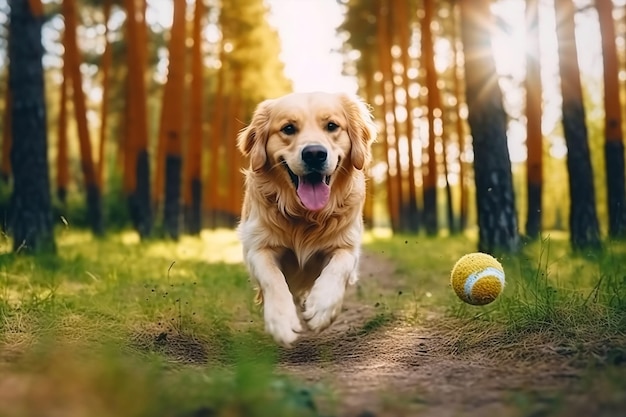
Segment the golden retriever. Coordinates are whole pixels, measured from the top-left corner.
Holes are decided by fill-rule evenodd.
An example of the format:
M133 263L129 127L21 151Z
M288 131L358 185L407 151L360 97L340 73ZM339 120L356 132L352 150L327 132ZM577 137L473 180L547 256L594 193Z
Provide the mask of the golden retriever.
M238 233L242 243L245 263L252 278L258 285L259 299L264 305L265 328L279 344L289 347L305 329L318 332L329 326L341 311L346 285L356 283L362 231L362 214L366 185L364 171L371 157L371 144L377 134L368 107L357 98L344 94L318 93L294 93L280 98L264 101L256 108L251 122L238 136L238 148L251 162L245 173L245 193Z

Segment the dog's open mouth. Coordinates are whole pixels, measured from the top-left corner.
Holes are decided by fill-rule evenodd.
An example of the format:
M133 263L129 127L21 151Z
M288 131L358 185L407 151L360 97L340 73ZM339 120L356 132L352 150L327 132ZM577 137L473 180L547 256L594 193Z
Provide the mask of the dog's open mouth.
M289 167L285 160L281 161L289 174L290 178L296 189L297 194L305 208L313 211L317 211L323 209L329 201L330 193L330 176L323 175L318 172L314 172L301 176L296 175Z

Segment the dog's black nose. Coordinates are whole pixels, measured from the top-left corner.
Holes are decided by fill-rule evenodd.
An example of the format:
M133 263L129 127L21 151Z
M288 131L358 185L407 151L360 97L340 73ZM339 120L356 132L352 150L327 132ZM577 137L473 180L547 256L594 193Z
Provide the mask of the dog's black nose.
M327 159L327 151L325 147L321 145L307 145L302 151L302 159L309 168L318 169L323 167Z

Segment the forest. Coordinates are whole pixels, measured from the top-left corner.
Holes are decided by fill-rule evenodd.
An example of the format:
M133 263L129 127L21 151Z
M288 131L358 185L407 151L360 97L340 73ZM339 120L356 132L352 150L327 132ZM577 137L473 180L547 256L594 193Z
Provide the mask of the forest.
M9 0L0 2L0 366L0 416L5 417L299 417L500 416L504 417L623 416L626 409L626 211L624 144L626 97L626 0ZM370 107L378 132L369 166L363 213L364 230L359 263L345 262L352 270L343 301L332 308L338 319L324 331L291 329L299 338L291 347L279 346L268 332L262 284L246 266L240 220L246 162L235 143L261 101L302 90L302 74L294 76L293 61L310 63L323 39L336 40L328 49L347 93L359 95ZM454 270L466 275L462 289L498 279L486 305L473 305L458 292ZM338 269L317 261L300 266L299 272L322 271L315 280L335 280L320 299L342 292ZM458 269L459 260L489 257L495 262ZM330 79L311 64L306 73L321 85ZM292 240L314 240L308 222ZM279 260L272 247L260 259ZM295 285L272 274L283 288ZM309 295L293 309L305 311ZM263 232L249 234L265 243ZM331 219L323 229L337 231ZM291 251L280 262L289 264Z
M341 0L344 18L335 35L343 40L344 73L357 79L358 94L371 105L379 127L364 214L367 226L391 229L395 233L451 235L476 231L479 250L516 252L522 243L560 230L568 233L573 249L598 248L604 239L626 236L623 128L626 63L626 18L623 1L526 0L422 1ZM246 125L257 102L292 91L291 80L285 76L279 34L266 18L272 3L261 0L214 1L108 0L13 0L0 8L0 92L2 96L1 205L4 230L13 238L13 250L54 248L55 227L86 227L99 237L109 230L134 229L142 238L163 237L175 239L208 228L233 227L237 222L242 196L242 159L235 147L236 133Z

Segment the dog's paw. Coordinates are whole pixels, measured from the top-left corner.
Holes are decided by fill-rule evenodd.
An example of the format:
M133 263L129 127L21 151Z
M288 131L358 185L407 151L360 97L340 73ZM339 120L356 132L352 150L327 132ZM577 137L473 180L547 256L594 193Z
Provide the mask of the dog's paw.
M264 306L264 312L265 328L266 332L270 334L278 344L288 348L295 342L303 330L302 325L297 313L295 305L290 301L286 301L282 303L266 300Z
M309 329L316 332L323 330L329 326L336 318L341 311L344 294L344 286L335 285L318 280L312 289L305 301L302 315L306 322Z

